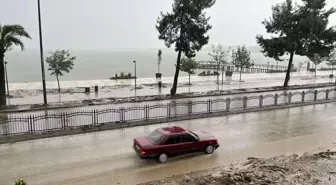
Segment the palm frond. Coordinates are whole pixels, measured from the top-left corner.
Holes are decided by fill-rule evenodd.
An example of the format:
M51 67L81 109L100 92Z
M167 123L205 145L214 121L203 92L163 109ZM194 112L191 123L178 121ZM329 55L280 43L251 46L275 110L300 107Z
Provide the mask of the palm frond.
M31 39L30 35L27 32L21 25L15 25L17 24L11 25L1 25L0 23L0 52L3 53L7 51L11 50L14 45L16 46L20 46L21 50L24 50L25 48L23 43L21 40L22 37L26 38Z
M2 29L0 33L1 35L0 39L4 41L7 36L15 36L24 37L30 39L31 39L31 38L27 31L20 25L5 25L1 27L3 28Z
M25 48L24 44L23 43L19 38L11 36L7 36L4 41L6 41L3 43L7 43L6 48L5 46L5 51L11 47L12 45L13 44L17 46L20 46L21 50L24 50Z

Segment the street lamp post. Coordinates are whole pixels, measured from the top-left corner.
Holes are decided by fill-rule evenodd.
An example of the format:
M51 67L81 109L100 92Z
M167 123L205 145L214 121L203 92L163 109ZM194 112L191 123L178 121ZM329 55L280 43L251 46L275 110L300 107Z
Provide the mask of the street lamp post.
M9 95L9 89L8 80L7 69L6 64L7 66L7 61L5 61L4 64L5 64L4 67L6 79L7 94L7 98L9 98L10 93Z
M137 80L136 67L136 61L133 61L134 65L134 69L135 79L135 99L136 97L136 84Z
M42 79L43 91L44 105L47 105L47 97L46 90L45 73L44 62L43 49L42 34L41 17L40 4L40 0L37 0L38 8L38 15L39 31L40 47L40 51L41 65Z
M278 67L278 60L277 63L277 70L279 70Z

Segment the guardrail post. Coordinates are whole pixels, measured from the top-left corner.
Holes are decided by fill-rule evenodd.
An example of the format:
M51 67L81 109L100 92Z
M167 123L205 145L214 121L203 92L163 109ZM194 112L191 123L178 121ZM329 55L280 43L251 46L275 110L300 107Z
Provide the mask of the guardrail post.
M230 104L231 100L232 99L228 98L226 100L226 110L229 111L230 109Z
M120 122L125 122L124 117L124 108L120 108L119 110L120 116Z
M170 118L171 118L171 107L169 102L167 105L167 117Z
M33 133L33 125L32 116L30 115L28 119L29 119L28 122L30 123L30 127L27 128L30 128L30 133Z
M92 125L95 125L96 119L96 110L93 110L92 115Z
M189 115L192 114L192 104L193 106L192 101L188 101L188 113Z
M66 111L65 116L66 127L69 127L68 117L68 113Z
M243 99L243 105L244 111L247 107L247 100L248 100L247 96L244 96Z
M145 115L145 120L148 120L148 105L145 105L144 113Z
M95 113L95 122L98 126L100 123L99 122L98 111L96 108Z
M31 122L33 126L33 130L36 131L35 122L35 116L33 115L31 120L33 120Z
M67 114L63 112L62 114L61 112L61 116L63 124L62 126L65 131L66 127L66 115L64 114Z
M260 95L259 98L259 107L262 108L263 106L263 95Z
M274 99L274 106L277 106L278 102L278 97L279 97L278 93L276 93Z
M303 104L305 100L305 96L306 92L304 91L302 91L301 96L301 101Z
M314 92L314 101L317 101L317 97L318 91L316 89Z
M211 113L212 104L212 100L208 99L208 113Z
M326 100L330 99L329 98L330 89L327 89L326 92Z
M292 92L289 92L288 95L288 104L291 104L291 100L293 95L292 96Z

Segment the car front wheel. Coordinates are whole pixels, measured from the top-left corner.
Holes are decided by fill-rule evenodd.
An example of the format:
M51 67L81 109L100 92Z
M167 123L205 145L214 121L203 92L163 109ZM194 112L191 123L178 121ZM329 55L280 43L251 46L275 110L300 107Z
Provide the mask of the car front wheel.
M158 162L163 163L167 161L168 159L168 155L164 153L162 155L161 153L158 157Z
M212 145L208 145L205 149L205 153L208 154L210 154L214 152L214 146Z

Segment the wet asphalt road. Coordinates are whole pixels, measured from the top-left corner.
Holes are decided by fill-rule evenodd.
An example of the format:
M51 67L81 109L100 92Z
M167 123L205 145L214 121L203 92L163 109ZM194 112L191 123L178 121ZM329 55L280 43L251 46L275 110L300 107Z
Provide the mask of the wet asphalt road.
M86 184L90 185L113 184L134 184L150 180L159 179L176 174L238 162L250 156L265 157L283 154L298 153L335 147L336 137L336 116L335 112L336 104L319 105L254 113L250 113L213 118L184 121L174 123L131 128L125 129L55 138L23 142L12 144L0 145L0 185L13 184L16 178L23 177L30 185L81 185ZM194 130L202 130L212 133L219 139L220 147L213 155L193 155L170 159L166 164L158 164L154 161L145 161L138 158L132 149L132 139L138 136L145 135L159 127L175 124Z

